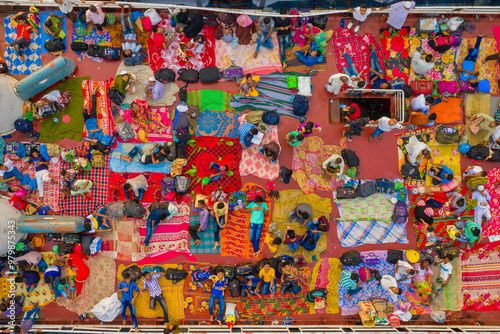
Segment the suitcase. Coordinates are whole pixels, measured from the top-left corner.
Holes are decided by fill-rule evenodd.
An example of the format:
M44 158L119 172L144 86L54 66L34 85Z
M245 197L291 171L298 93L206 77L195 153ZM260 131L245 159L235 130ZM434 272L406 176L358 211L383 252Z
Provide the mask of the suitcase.
M27 100L61 80L71 75L75 70L76 66L73 60L63 56L59 56L31 74L27 76L13 85L14 92L23 100Z
M402 78L395 78L397 79L390 80L390 82L392 89L397 89L399 90L403 88L406 84L405 80Z
M341 187L337 189L337 194L336 198L339 199L353 199L357 197L357 193L355 188L351 187Z
M84 231L84 218L80 216L57 216L53 215L49 216L39 215L26 216L24 215L18 218L16 226L18 233L60 233L71 232L78 233Z
M218 68L214 66L212 67L211 67L200 69L199 74L199 78L202 83L211 83L219 81L220 77L220 73Z
M416 26L416 32L419 34L429 34L433 33L436 29L437 25L437 19L435 18L422 17L417 21Z

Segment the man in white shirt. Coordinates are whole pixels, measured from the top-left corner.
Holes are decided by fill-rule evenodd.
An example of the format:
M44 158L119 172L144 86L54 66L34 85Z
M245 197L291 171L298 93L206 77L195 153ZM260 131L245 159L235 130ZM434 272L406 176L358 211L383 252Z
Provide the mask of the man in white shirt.
M54 1L57 5L62 13L74 23L76 20L76 16L74 12L73 12L75 0L54 0ZM80 3L85 3L85 0L79 0L82 2ZM41 3L44 0L40 0Z
M372 13L372 8L367 8L366 4L361 4L360 6L353 9L348 9L348 12L352 12L353 14L353 18L347 27L347 29L351 29L354 25L354 32L358 32L359 28L370 14ZM380 10L380 8L375 8L375 10Z
M465 178L469 176L473 176L477 175L482 172L483 172L483 168L479 166L467 166L464 173L463 174L463 178Z
M500 144L500 126L497 126L494 131L492 135L491 136L490 141L493 143Z
M433 62L433 58L431 54L423 55L419 52L415 52L412 57L412 68L415 74L420 75L422 75L429 71L431 71L434 67L435 63Z
M342 157L338 154L332 154L328 159L323 162L322 167L325 172L329 175L335 177L339 177L343 174L344 166L344 161Z
M430 107L435 101L435 99L431 96L425 97L425 94L421 94L415 98L411 101L411 106L412 110L417 111L424 112L427 116L427 112L428 112Z
M396 282L406 284L411 283L411 278L416 275L415 274L415 270L413 268L408 262L399 260L396 265L394 273L394 278L398 281Z
M342 73L338 73L333 75L329 78L328 82L325 86L328 92L336 95L339 94L341 89L344 84L346 84L351 87L353 83L351 79L348 75Z
M125 195L127 199L131 199L130 198L128 191L132 190L139 201L141 201L144 195L144 191L148 190L148 184L147 180L143 174L140 174L140 175L134 178L127 180L127 181L123 186L124 192L125 190Z
M453 267L451 263L453 260L453 256L449 255L442 260L435 263L435 266L440 266L440 274L436 281L432 286L431 299L432 300L440 294L444 289L449 282L451 278L453 271Z
M393 118L389 118L384 116L385 117L381 117L378 121L370 121L370 123L378 123L378 127L368 139L370 143L372 142L374 138L378 136L379 140L383 140L383 134L384 132L388 132L395 128L401 129L404 127L400 124L398 124L397 119Z
M402 289L398 288L398 284L396 280L393 276L387 275L383 275L379 281L379 285L383 288L383 290L389 293L393 301L396 302L398 298L398 296L402 294Z
M16 180L21 181L23 177L22 173L15 167L14 167L13 163L10 159L6 158L5 158L4 162L0 164L0 182L5 183ZM18 158L14 160L18 161Z

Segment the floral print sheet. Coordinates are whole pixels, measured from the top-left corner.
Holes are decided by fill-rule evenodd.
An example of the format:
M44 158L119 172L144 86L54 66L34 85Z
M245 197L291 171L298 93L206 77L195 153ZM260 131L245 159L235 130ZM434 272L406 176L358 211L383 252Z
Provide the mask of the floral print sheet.
M399 31L393 30L391 34L388 29L381 29L380 32L382 47L384 54L386 73L386 79L389 80L400 78L404 79L407 84L409 83L410 79L411 56L409 52L410 48L410 41L409 37L410 27L402 27Z

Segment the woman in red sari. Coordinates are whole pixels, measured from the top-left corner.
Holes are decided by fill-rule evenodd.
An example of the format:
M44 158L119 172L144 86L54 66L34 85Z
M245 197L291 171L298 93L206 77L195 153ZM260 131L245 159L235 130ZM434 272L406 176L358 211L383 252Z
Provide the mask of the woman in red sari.
M74 301L81 297L81 293L84 283L89 276L90 272L88 267L83 260L87 260L89 259L87 255L83 253L77 254L79 253L70 253L72 254L67 254L62 257L67 260L67 264L73 268L76 268L77 272L75 279L76 294L73 300Z

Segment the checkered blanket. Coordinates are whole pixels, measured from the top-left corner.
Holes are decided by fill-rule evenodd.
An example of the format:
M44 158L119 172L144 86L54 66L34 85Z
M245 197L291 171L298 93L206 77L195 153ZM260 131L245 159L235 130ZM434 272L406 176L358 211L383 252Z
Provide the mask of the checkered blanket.
M343 247L354 247L366 244L400 243L404 244L408 244L407 234L405 224L389 223L373 220L371 221L337 221L337 230L339 241Z
M358 72L363 80L368 81L369 64L370 60L370 54L367 43L363 39L363 38L349 29L339 28L335 30L332 38L334 54L337 61L337 67L339 72L343 73L343 68L348 66L343 54L344 54L344 48L347 47L347 51Z
M207 229L205 231L197 233L202 241L198 247L195 246L193 239L190 239L190 247L191 253L196 254L215 254L220 253L220 244L215 250L213 247L215 243L214 238L214 227L216 223L215 218L210 215L209 217L209 221ZM199 216L198 215L194 216L190 216L190 225L195 225L199 223ZM219 232L222 233L222 230Z
M337 199L334 200L338 207L342 220L350 220L354 221L365 220L377 220L383 222L389 223L394 210L394 205L382 194L377 193L366 198L346 199L339 200Z
M86 216L94 211L98 207L107 203L108 181L110 172L109 167L109 156L105 156L106 164L104 168L94 168L85 176L80 177L91 180L93 184L91 191L92 199L90 200L81 196L67 196L65 200L62 199L62 193L60 200L63 215L69 215ZM72 169L73 164L65 162L61 165L63 169ZM82 150L85 148L82 147L77 150Z

